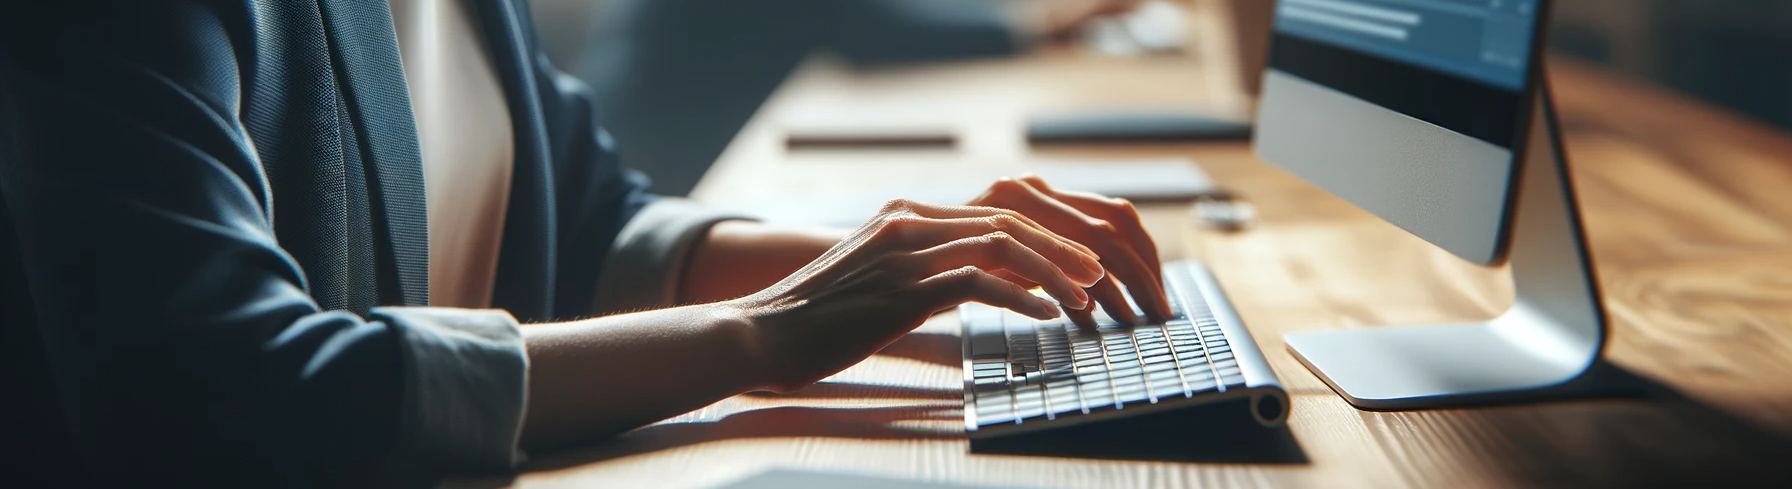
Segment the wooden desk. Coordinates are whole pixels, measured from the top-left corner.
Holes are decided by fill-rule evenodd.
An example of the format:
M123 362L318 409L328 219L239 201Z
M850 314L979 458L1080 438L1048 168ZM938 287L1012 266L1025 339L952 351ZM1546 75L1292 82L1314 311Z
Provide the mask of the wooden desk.
M1227 234L1193 227L1185 205L1149 205L1144 212L1167 259L1199 258L1213 266L1292 398L1293 457L1214 457L1224 463L1129 461L970 454L963 434L956 317L944 314L869 361L794 396L746 394L591 448L538 456L515 484L522 487L713 487L774 467L870 473L910 479L1017 487L1132 487L1295 486L1318 487L1633 486L1790 478L1792 436L1792 137L1728 113L1574 64L1551 64L1573 172L1613 325L1610 361L1659 388L1648 400L1595 400L1475 409L1383 413L1354 410L1291 357L1280 338L1290 331L1478 319L1492 316L1510 301L1510 287L1500 274L1470 266L1298 179L1255 160L1245 143L1059 148L1042 154L1078 157L1186 157L1259 207L1261 222L1245 232ZM864 74L811 65L764 108L699 188L697 198L719 205L773 196L873 188L916 175L1021 171L1018 162L1032 155L1018 133L1028 111L1114 104L1152 104L1243 110L1225 76L1185 59L1091 59L1048 55L1032 59ZM808 109L862 103L919 107L958 122L960 149L901 153L789 153L783 148L779 117Z

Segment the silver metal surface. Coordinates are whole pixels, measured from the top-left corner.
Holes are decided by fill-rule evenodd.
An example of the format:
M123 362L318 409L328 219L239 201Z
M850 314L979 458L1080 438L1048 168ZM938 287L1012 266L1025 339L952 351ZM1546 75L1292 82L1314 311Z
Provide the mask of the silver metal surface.
M1396 112L1316 83L1273 69L1267 72L1254 147L1260 157L1464 259L1481 264L1492 264L1499 258L1499 246L1513 158L1510 150Z
M1546 88L1533 95L1534 108L1529 143L1517 195L1509 264L1516 291L1516 302L1506 313L1486 322L1437 326L1388 327L1286 334L1285 342L1298 359L1353 405L1368 409L1420 409L1545 399L1570 393L1602 353L1607 329L1570 184Z
M1247 387L1270 387L1278 391L1283 389L1251 334L1237 314L1231 302L1212 273L1205 265L1195 261L1181 261L1165 266L1169 268L1177 266L1184 267L1187 272L1181 276L1193 281L1214 318L1236 351L1251 353L1236 356Z
M1082 409L1034 417L1017 416L1003 406L1018 406L1023 403L1002 404L1002 398L1017 399L1033 378L1021 381L1007 365L1033 362L1033 350L1043 347L1043 341L999 354L1010 390L980 390L978 383L997 377L981 378L977 370L991 359L980 355L975 338L1001 326L1013 331L1016 320L1025 322L1018 329L1036 333L1036 327L1075 328L1063 319L1041 322L983 304L968 303L958 307L962 325L966 431L972 439L993 438L1239 399L1248 399L1248 409L1239 410L1240 420L1247 416L1270 428L1286 422L1291 405L1288 396L1208 268L1193 260L1164 264L1164 276L1174 300L1182 305L1184 318L1159 325L1121 326L1114 322L1100 330L1103 335L1124 333L1137 357L1140 373L1134 374L1143 380L1154 376L1143 366L1166 364L1147 360L1139 338L1159 330L1166 336L1163 348L1171 348L1170 333L1184 327L1188 333L1200 331L1199 347L1189 352L1200 357L1187 365L1211 377L1211 385L1190 390L1190 379L1201 375L1182 377L1182 390L1164 390L1157 380L1144 380L1145 397L1124 396L1120 387L1114 384L1115 366L1110 362L1092 375L1110 376L1107 383L1077 384L1075 398ZM1103 340L1106 351L1096 354L1105 362L1114 359L1113 340ZM1090 395L1083 390L1092 386L1103 393ZM1185 367L1177 352L1177 373ZM1057 394L1046 392L1047 403ZM980 412L980 406L991 407L987 413ZM1236 372L1224 373L1235 366Z

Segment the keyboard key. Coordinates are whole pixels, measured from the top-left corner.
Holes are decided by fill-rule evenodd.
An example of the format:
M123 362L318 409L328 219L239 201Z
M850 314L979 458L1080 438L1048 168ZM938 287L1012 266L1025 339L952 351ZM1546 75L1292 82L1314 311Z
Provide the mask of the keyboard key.
M980 397L976 399L975 408L979 425L988 425L1012 421L1012 398L1005 394L1001 396Z
M1017 390L1015 394L1015 417L1022 419L1045 417L1045 403L1043 393L1038 386L1030 386L1030 387Z
M1144 385L1143 379L1138 379L1133 381L1124 383L1117 383L1115 387L1118 400L1121 406L1128 404L1133 404L1149 402L1148 393Z
M965 323L965 332L969 337L972 359L996 358L1000 359L1006 356L1007 348L1002 323L998 321L974 321Z
M1174 394L1184 392L1182 380L1178 372L1173 369L1161 371L1147 373L1147 375L1150 385L1157 398L1162 398L1168 397Z
M1113 406L1114 400L1111 387L1104 381L1100 383L1082 383L1082 398L1087 408L1091 410Z
M1049 408L1053 415L1080 411L1082 403L1080 399L1080 391L1074 382L1056 382L1046 384L1046 391Z
M1200 296L1190 268L1174 267L1164 270L1172 318L1159 325L1126 326L1113 321L1104 310L1096 310L1098 328L1086 331L1065 319L1039 321L995 308L974 305L961 308L972 369L971 397L978 424L1038 422L1109 407L1121 409L1130 405L1204 394L1244 385L1235 352L1210 308Z
M1223 384L1230 388L1243 387L1245 382L1241 374L1229 374L1222 377Z
M1199 377L1185 376L1184 380L1188 386L1188 392L1199 394L1217 389L1217 385L1210 373L1205 377Z

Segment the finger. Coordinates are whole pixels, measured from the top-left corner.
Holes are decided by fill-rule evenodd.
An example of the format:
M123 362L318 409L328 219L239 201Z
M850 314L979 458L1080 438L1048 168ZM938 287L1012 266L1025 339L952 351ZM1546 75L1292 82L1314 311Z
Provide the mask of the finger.
M974 266L983 270L1006 270L1025 280L1038 284L1051 296L1074 307L1087 307L1091 299L1079 284L1075 283L1056 265L1009 234L1002 232L994 232L985 235L962 239L917 252L907 257L921 264L920 277L928 277L966 266Z
M1111 222L1120 231L1154 270L1161 270L1161 265L1156 245L1143 225L1136 208L1130 201L1124 199L1110 198L1087 192L1057 190L1038 175L1027 175L1020 180L1047 195L1051 196L1088 215Z
M1093 317L1093 312L1095 308L1091 307L1076 309L1061 306L1066 316L1070 318L1074 324L1085 330L1092 330L1096 328L1097 324Z
M1089 294L1111 318L1122 324L1129 325L1139 324L1139 319L1126 299L1125 294L1111 277L1102 280L1087 290Z
M1040 286L1040 285L1017 275L1007 270L997 270L988 272L997 277L1026 289L1030 290Z
M1054 230L1094 249L1102 258L1101 263L1107 272L1135 291L1135 297L1144 309L1156 314L1169 310L1167 299L1157 270L1152 268L1125 239L1119 236L1117 228L1107 221L1090 216L1025 183L1015 180L1003 180L992 186L992 191L981 198L995 205L1015 210L1032 217Z
M1049 227L1041 224L1023 213L998 207L978 206L947 206L922 203L899 199L886 205L902 205L907 212L924 217L939 219L981 218L1004 215L1048 235L1063 241L1068 245L1083 253L1099 259L1100 257L1090 248L1058 234Z
M1006 309L1041 320L1048 320L1058 317L1059 312L1056 305L1047 300L1035 296L1015 284L1002 280L973 266L965 266L921 280L910 289L913 300L929 310L936 312L950 308L966 302L975 302Z
M1152 287L1142 289L1139 284L1130 281L1126 282L1132 290L1151 293L1157 296L1139 302L1144 309L1161 319L1167 319L1171 312L1162 287L1162 263L1154 241L1144 227L1134 205L1125 199L1113 199L1086 192L1063 191L1052 188L1045 180L1037 175L1027 175L1020 180L1044 194L1052 197L1090 216L1107 221L1141 258L1152 279Z
M890 239L903 242L900 248L909 250L929 248L954 241L997 233L1004 233L1018 241L1024 246L1044 256L1080 287L1088 287L1106 275L1098 259L1093 254L1086 254L1071 246L1071 241L1026 224L1007 214L995 214L990 216L936 220L924 218L916 222L894 221L888 224L885 233Z

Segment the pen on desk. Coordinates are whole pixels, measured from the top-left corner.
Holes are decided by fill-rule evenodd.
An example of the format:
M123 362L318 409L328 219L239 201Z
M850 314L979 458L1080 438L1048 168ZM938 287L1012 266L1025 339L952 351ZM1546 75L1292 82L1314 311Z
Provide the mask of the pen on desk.
M910 132L874 133L870 132L852 133L838 133L809 132L787 134L786 147L791 150L812 149L868 149L891 148L918 149L948 149L958 147L958 136L950 132Z

